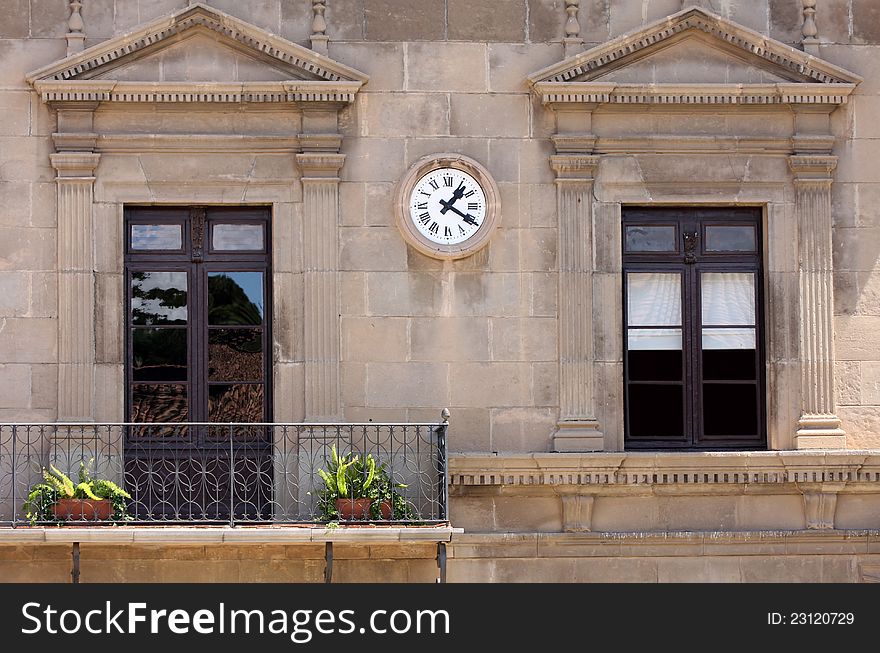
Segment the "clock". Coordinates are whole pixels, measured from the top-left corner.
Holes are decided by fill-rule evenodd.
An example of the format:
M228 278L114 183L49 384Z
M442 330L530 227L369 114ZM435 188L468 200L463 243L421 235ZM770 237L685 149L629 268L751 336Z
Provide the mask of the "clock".
M443 153L423 157L410 168L398 187L397 206L398 226L408 243L426 255L443 259L455 259L469 256L486 245L497 224L500 211L498 190L488 171L478 162L464 155Z

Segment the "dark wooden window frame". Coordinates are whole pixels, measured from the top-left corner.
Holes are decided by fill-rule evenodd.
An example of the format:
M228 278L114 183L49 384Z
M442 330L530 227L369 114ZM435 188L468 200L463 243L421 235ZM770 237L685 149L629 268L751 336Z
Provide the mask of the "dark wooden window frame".
M677 252L626 252L626 239L622 237L623 259L623 342L624 364L625 450L762 450L767 448L766 415L766 371L765 367L762 211L760 207L624 207L622 230L624 235L627 226L677 224ZM684 431L681 437L633 438L630 434L630 373L628 341L627 275L631 272L681 272L682 292L682 318ZM738 271L755 273L756 382L757 435L753 437L737 437L704 435L702 350L702 309L699 277L702 272L734 272ZM733 226L749 224L755 227L755 252L705 252L706 226ZM699 234L695 247L688 249L684 237L685 233L695 231ZM711 383L745 383L741 381L718 379Z
M179 383L187 388L188 421L208 421L208 398L210 385L226 385L236 383L259 384L263 386L263 421L270 422L272 414L272 282L270 252L271 232L270 207L148 207L126 206L124 210L126 243L125 250L125 314L125 374L126 392L125 401L126 419L131 419L133 378L132 362L133 348L131 309L131 274L140 271L178 271L187 273L187 324L183 326L165 326L161 328L187 329L187 381ZM262 381L244 380L210 381L208 371L208 334L215 329L252 328L244 327L208 325L207 286L208 272L259 272L263 273L262 375ZM230 222L240 224L259 224L263 226L263 250L214 250L211 242L212 224ZM131 224L180 224L183 232L183 248L179 250L134 250L131 246ZM190 439L193 434L178 433L191 445L198 444ZM163 447L171 443L162 437ZM203 430L199 439L207 436Z

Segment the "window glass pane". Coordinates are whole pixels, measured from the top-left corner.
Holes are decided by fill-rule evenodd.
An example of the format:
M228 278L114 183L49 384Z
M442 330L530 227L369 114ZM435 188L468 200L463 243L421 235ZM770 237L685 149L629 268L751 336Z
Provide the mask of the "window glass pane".
M754 350L756 346L755 328L704 328L702 331L702 349L707 350Z
M133 384L130 421L135 422L173 422L186 421L188 416L186 386L182 384ZM156 433L149 432L141 435L156 435Z
M682 353L680 349L676 350L633 350L628 352L628 365L627 369L628 379L635 381L682 381Z
M628 389L628 411L630 436L639 438L676 437L683 437L684 431L683 406L683 385L649 385L631 384Z
M132 330L132 380L137 381L187 381L187 337L186 330L173 328L157 329L136 328Z
M631 226L626 228L625 246L627 251L632 252L674 252L676 248L676 228L672 226Z
M131 224L131 249L136 250L182 250L182 229L180 224Z
M627 305L628 309L627 322L628 326L681 326L681 285L680 274L660 273L627 273Z
M263 313L263 272L210 272L208 276L208 319L210 325L258 325L262 323Z
M627 347L630 350L682 350L682 334L681 329L629 329Z
M183 272L131 272L131 320L133 325L142 325L187 324L187 274Z
M208 355L209 359L209 381L262 381L262 331L250 329L220 329L209 331Z
M755 325L755 273L703 273L701 277L702 325Z
M758 412L756 386L752 384L721 384L703 383L703 414L705 435L714 436L756 436L758 431L757 422Z
M729 350L725 349L715 349L713 350L704 350L702 356L702 366L703 380L756 380L756 352L752 349Z
M754 252L756 248L756 236L755 227L750 225L739 226L706 226L706 252L724 252L728 251L739 252Z
M229 384L227 385L209 385L209 422L263 422L263 386L259 384Z
M263 251L263 226L259 224L214 224L212 228L212 249L217 250L228 250Z

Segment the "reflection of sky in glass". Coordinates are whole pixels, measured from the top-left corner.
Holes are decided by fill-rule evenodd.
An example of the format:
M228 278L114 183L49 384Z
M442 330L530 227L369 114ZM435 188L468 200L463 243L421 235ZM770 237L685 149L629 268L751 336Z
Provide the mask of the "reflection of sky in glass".
M211 272L208 277L228 277L243 290L248 300L254 304L259 310L260 317L264 316L263 305L263 285L262 280L263 274L260 272Z
M132 224L131 247L136 250L179 250L182 246L182 237L180 225L170 224Z
M262 226L257 224L215 224L213 228L213 250L263 250Z
M187 276L185 272L142 272L143 278L132 278L132 295L131 302L132 310L152 315L159 319L171 321L187 321L187 306L173 307L163 305L161 298L146 298L135 296L139 294L145 294L154 289L177 289L186 293L187 285Z

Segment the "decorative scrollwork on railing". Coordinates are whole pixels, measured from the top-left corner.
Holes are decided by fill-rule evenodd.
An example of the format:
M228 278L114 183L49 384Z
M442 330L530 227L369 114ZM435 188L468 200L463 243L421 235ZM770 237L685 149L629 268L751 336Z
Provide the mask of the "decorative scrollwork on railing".
M175 523L317 523L328 521L320 505L325 483L319 471L329 469L334 449L339 456L373 458L395 494L400 509L385 515L375 509L364 519L377 523L432 524L447 522L447 492L446 423L384 424L165 423L159 424L0 424L0 524L58 523L48 504L24 506L34 486L44 481L43 470L55 468L75 481L82 466L93 479L112 482L128 493L124 514L114 514L110 521L136 524ZM89 513L76 513L79 523L96 521L98 517Z

